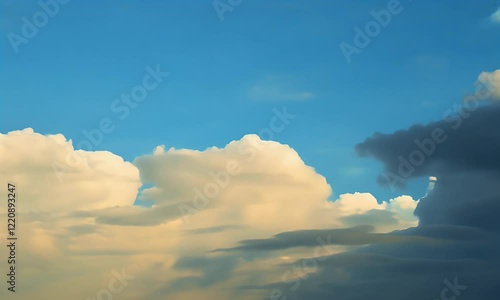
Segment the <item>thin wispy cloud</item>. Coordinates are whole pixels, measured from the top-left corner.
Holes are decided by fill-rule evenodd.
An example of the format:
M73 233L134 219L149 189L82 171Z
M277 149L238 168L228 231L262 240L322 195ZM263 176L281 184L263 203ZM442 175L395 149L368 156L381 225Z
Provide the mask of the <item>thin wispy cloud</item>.
M500 24L500 8L498 8L494 13L490 15L489 20L492 23L496 24Z
M269 76L266 78L258 82L252 86L248 92L248 97L253 100L260 101L306 101L314 99L316 95L310 90L300 87L300 83L293 79L275 76Z

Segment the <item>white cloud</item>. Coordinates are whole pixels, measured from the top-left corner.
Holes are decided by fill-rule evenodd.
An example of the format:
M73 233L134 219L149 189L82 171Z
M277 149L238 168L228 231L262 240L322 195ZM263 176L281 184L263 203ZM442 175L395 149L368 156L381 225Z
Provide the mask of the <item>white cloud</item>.
M153 155L159 155L163 154L165 150L165 146L164 145L160 145L156 147L153 152Z
M232 247L243 239L264 238L285 231L308 229L340 228L374 220L377 231L382 232L413 226L417 221L412 215L416 202L406 195L381 204L369 193L344 194L336 202L328 202L332 190L326 179L304 163L296 151L289 146L270 141L261 141L257 135L248 135L221 148L212 147L203 151L157 147L152 155L138 157L133 165L109 152L76 151L63 135L42 135L27 129L0 136L0 161L3 183L11 180L18 183L20 210L23 215L19 233L24 241L23 255L19 264L22 284L31 287L20 292L21 299L80 298L94 297L108 282L111 270L126 267L128 273L136 277L119 297L123 299L165 299L165 292L174 293L177 300L203 296L221 299L251 299L261 295L238 291L233 288L248 283L264 284L282 276L282 270L274 266L286 257L293 259L302 256L305 250L295 249L284 251L258 261L247 261L238 257L231 263L235 275L205 286L191 286L183 290L172 284L185 277L196 278L204 274L200 270L174 267L180 259L187 261L193 257L203 257L209 266L212 259L222 259L219 254L209 254L212 249ZM68 154L80 154L85 160L65 173L63 183L59 182L52 167L54 160L65 164ZM185 223L179 209L179 204L193 205L196 188L210 201L206 206L196 208L190 216L190 223ZM151 208L133 206L139 186L139 169L143 183L153 185L142 192L141 196L155 201L156 205ZM219 186L213 197L206 194L214 185ZM6 270L6 261L1 261L0 267ZM0 206L0 214L5 214L5 206ZM71 286L67 293L60 286ZM343 251L344 247L336 247L335 252Z
M140 186L139 172L137 168L130 163L124 161L121 157L106 151L89 152L80 150L74 150L71 141L66 141L63 135L59 134L45 136L34 132L30 127L21 131L14 131L7 134L0 134L0 162L4 182L11 181L17 183L22 189L21 194L24 200L22 208L26 210L55 213L72 211L79 209L96 209L119 205L130 205L134 202L137 190Z
M490 15L489 19L491 23L499 24L500 22L500 8L498 9L494 12L494 13Z

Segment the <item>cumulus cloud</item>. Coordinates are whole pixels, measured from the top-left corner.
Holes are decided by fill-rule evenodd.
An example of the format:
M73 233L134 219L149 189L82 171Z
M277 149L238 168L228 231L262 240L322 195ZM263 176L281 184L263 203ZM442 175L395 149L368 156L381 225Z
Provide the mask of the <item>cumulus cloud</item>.
M31 288L19 291L19 299L92 298L107 285L115 270L125 269L135 278L121 295L121 299L192 299L198 297L221 299L265 299L273 295L290 299L372 299L381 294L386 299L438 299L449 282L456 280L464 286L459 299L493 299L500 268L499 252L500 174L499 145L500 105L490 104L466 113L450 114L443 120L424 125L418 125L390 134L377 134L355 147L361 155L374 157L384 165L384 174L391 173L408 180L431 176L434 186L423 199L415 200L408 196L378 200L369 193L348 193L331 202L332 189L326 179L305 163L291 146L271 141L263 141L256 135L247 135L222 147L197 150L156 147L151 155L139 156L131 163L110 152L76 150L62 134L43 135L27 129L0 135L0 174L3 182L15 182L19 190L20 235L23 239L19 268L23 284ZM497 72L481 74L478 80L489 88L497 99ZM416 150L423 153L417 164L409 165L400 158L414 162ZM137 199L154 202L151 207L133 205ZM7 269L6 261L0 261L0 268ZM442 142L435 143L437 129ZM0 206L0 215L5 216L5 206ZM66 291L60 286L72 286Z
M426 176L435 181L435 188L417 203L408 197L399 197L387 203L379 203L372 200L372 196L363 194L345 195L331 205L337 205L337 211L350 212L348 216L341 217L342 223L371 221L375 225L381 219L383 224L388 224L392 214L387 208L410 211L417 205L415 212L420 220L418 226L386 233L373 233L371 227L359 226L347 229L301 230L280 233L269 238L244 239L231 248L220 251L227 253L272 253L280 251L287 259L274 263L281 272L273 273L271 283L243 285L242 290L267 291L261 299L272 297L280 299L328 299L336 298L351 300L371 299L379 297L386 299L433 299L459 297L463 299L485 299L495 297L500 261L497 254L500 248L498 215L500 211L500 193L498 185L500 178L500 167L498 163L498 123L500 119L500 106L492 105L479 108L467 115L460 115L426 125L418 125L390 134L376 134L356 147L360 154L377 158L385 165L385 171L400 175L401 157L408 157L417 147L415 140L422 141L432 136L433 131L438 128L446 134L446 141L438 144L418 164L413 166L414 170L406 173L406 180ZM299 248L310 248L315 250L297 252L285 252ZM348 205L352 197L359 199L352 205ZM362 244L367 246L352 248L352 244ZM333 251L328 247L325 251L324 246L334 246ZM460 116L460 126L455 126Z
M331 194L331 189L324 177L316 173L313 168L306 166L295 151L289 146L270 141L262 141L257 135L248 135L237 141L233 141L223 148L212 147L203 151L172 148L160 154L155 150L154 154L137 158L134 163L140 170L143 183L152 186L141 192L140 199L147 199L156 202L152 208L138 207L118 207L94 212L99 223L122 225L156 225L163 222L183 219L186 223L209 227L216 223L222 226L229 224L236 224L248 226L270 233L286 230L338 226L341 217L365 212L371 209L386 210L399 214L406 210L412 212L415 206L397 207L392 204L403 200L395 199L388 203L379 204L372 195L358 193L341 195L340 199L333 203L327 201ZM409 220L405 217L390 225L396 228L405 228L416 224L416 219ZM80 212L85 216L89 214Z
M90 219L76 219L68 216L75 210L92 210L115 206L125 206L133 204L140 186L139 171L134 165L109 152L88 152L73 149L72 143L61 134L45 135L36 133L30 128L0 135L0 178L3 183L11 182L16 185L18 225L16 229L20 240L18 254L18 273L22 273L22 284L31 288L18 290L19 299L46 299L70 296L59 287L71 284L73 292L78 295L85 295L87 287L95 288L100 282L90 278L110 271L116 258L101 263L100 268L91 267L93 263L99 263L100 259L95 259L90 265L87 259L80 259L69 254L82 236L92 237L95 244L100 231ZM79 277L89 271L89 286L76 284ZM1 205L0 212L4 221L6 216L6 206ZM2 260L0 266L7 271L7 260ZM0 294L10 293L5 289L1 289Z
M137 168L117 155L104 151L89 152L74 149L71 141L67 141L61 134L43 136L29 128L21 131L14 131L7 134L0 134L0 164L2 168L2 178L7 182L14 182L23 188L22 194L25 201L21 209L25 211L40 212L53 214L71 211L78 209L96 209L114 206L130 205L134 202L137 191L140 186L139 172Z
M47 298L94 297L109 281L112 270L124 269L136 278L120 297L124 299L163 299L168 296L183 299L205 296L221 299L255 299L264 296L265 290L238 289L249 283L266 286L283 271L275 266L286 260L300 259L308 251L300 247L284 247L280 253L252 253L248 250L238 254L212 250L232 247L242 240L260 239L264 242L270 236L284 237L293 244L302 238L294 235L324 233L336 234L335 253L376 240L406 239L398 237L384 237L384 232L416 226L416 218L411 214L417 202L407 196L380 202L371 195L358 193L341 195L337 201L329 201L332 190L326 179L304 163L296 151L288 145L262 140L256 135L248 135L221 148L211 147L204 151L158 147L149 155L137 157L132 164L109 152L75 150L71 142L62 135L43 135L27 129L0 135L0 157L3 181L15 181L20 191L20 212L22 223L19 235L23 237L25 247L19 272L23 274L23 284L29 284L32 289L19 291L22 299L34 299L41 295ZM370 231L350 237L342 232L351 232L344 227L364 228ZM137 198L155 202L152 207L133 205ZM72 286L71 292L61 291L60 286ZM5 215L5 208L0 206L0 214ZM143 185L148 187L138 192Z

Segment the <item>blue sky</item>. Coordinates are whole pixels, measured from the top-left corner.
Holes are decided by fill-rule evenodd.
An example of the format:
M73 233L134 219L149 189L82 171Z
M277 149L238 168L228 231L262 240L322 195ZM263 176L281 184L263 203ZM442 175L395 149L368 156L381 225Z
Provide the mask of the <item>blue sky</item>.
M339 47L340 42L353 43L355 26L362 27L373 18L369 12L387 8L387 1L243 1L220 20L211 1L70 1L26 44L20 45L17 55L6 37L1 44L0 93L0 133L30 127L42 134L61 133L77 142L86 138L81 130L96 128L102 118L109 117L117 127L93 150L108 150L131 161L137 156L149 153L158 145L201 150L213 146L222 147L229 142L268 126L274 108L287 107L287 111L297 116L284 131L276 134L275 140L293 147L305 162L327 178L336 195L349 192L372 192L380 201L401 194L379 186L375 179L382 169L381 164L371 159L357 157L353 147L377 131L387 133L418 123L441 119L445 111L461 100L465 92L474 92L473 84L481 71L494 71L500 48L498 28L486 20L497 8L497 2L433 1L401 1L402 11L358 54L353 54L351 63L347 63ZM111 102L139 84L146 73L145 67L158 65L171 75L122 121L110 109ZM17 2L3 0L1 4L1 29L4 34L21 31L23 16L32 17L40 8L36 2ZM415 197L423 196L426 180L411 183L408 193Z

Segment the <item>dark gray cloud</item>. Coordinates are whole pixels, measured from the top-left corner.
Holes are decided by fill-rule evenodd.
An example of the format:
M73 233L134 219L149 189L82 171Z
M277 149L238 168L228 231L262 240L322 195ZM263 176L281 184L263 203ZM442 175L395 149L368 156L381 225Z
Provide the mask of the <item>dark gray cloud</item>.
M372 232L355 230L328 232L340 236L340 242L371 243L367 246L354 248L343 253L329 256L325 260L314 259L316 267L313 273L259 287L245 286L244 289L265 289L277 299L340 299L344 300L379 299L389 300L446 299L472 300L498 298L498 279L500 275L500 187L500 105L491 105L447 115L444 120L424 125L418 125L390 134L377 134L355 147L360 155L374 157L383 163L385 170L378 180L385 185L404 185L407 180L424 176L436 176L438 180L434 189L419 202L415 212L420 220L418 227L374 237ZM243 241L237 249L251 250L255 249L270 250L282 248L286 245L308 245L313 242L309 235L319 233L301 231L293 233L280 234L268 240ZM406 237L413 239L408 243L383 243L387 237L394 238ZM389 216L371 216L366 218L367 224L378 220ZM308 258L296 261L291 265L300 266L314 258ZM456 284L461 287L457 290L452 287Z
M408 179L421 176L435 176L439 179L433 192L419 202L416 212L422 225L439 224L447 224L473 226L491 230L500 230L498 215L500 211L500 105L482 106L475 111L459 116L447 117L446 119L423 126L416 126L390 134L377 134L356 147L359 154L375 157L385 165L385 171L379 179L384 184L404 183ZM433 132L440 132L438 139Z
M242 245L232 248L215 250L215 252L226 251L260 251L281 250L298 247L314 247L326 245L358 245L381 244L412 243L418 242L422 243L439 242L430 238L416 237L405 235L396 235L380 233L373 233L374 227L367 225L363 225L350 228L340 229L310 230L303 230L280 233L268 239L260 239L244 240L239 243Z
M334 299L351 300L374 299L405 299L409 300L426 299L441 299L442 292L446 287L445 279L453 283L456 277L458 284L466 286L458 299L484 299L495 298L498 274L499 263L472 259L462 259L458 260L410 257L412 258L400 257L395 255L364 253L359 253L353 251L332 256L324 262L318 262L318 270L306 278L276 283L266 287L271 291L276 291L288 299ZM448 290L443 299L457 299L455 294ZM295 265L301 265L302 261L298 261ZM281 297L277 299L285 299Z
M498 172L500 168L500 133L498 129L500 125L500 105L482 106L473 112L465 111L464 115L446 115L443 120L425 125L415 125L406 130L402 130L389 134L376 133L370 138L355 147L360 156L373 156L385 165L386 170L407 179L430 174L438 176L457 171L493 171ZM400 173L401 159L410 163L410 171ZM420 159L419 152L423 153L424 159ZM385 182L385 177L380 177L381 182ZM407 169L402 166L403 172Z

